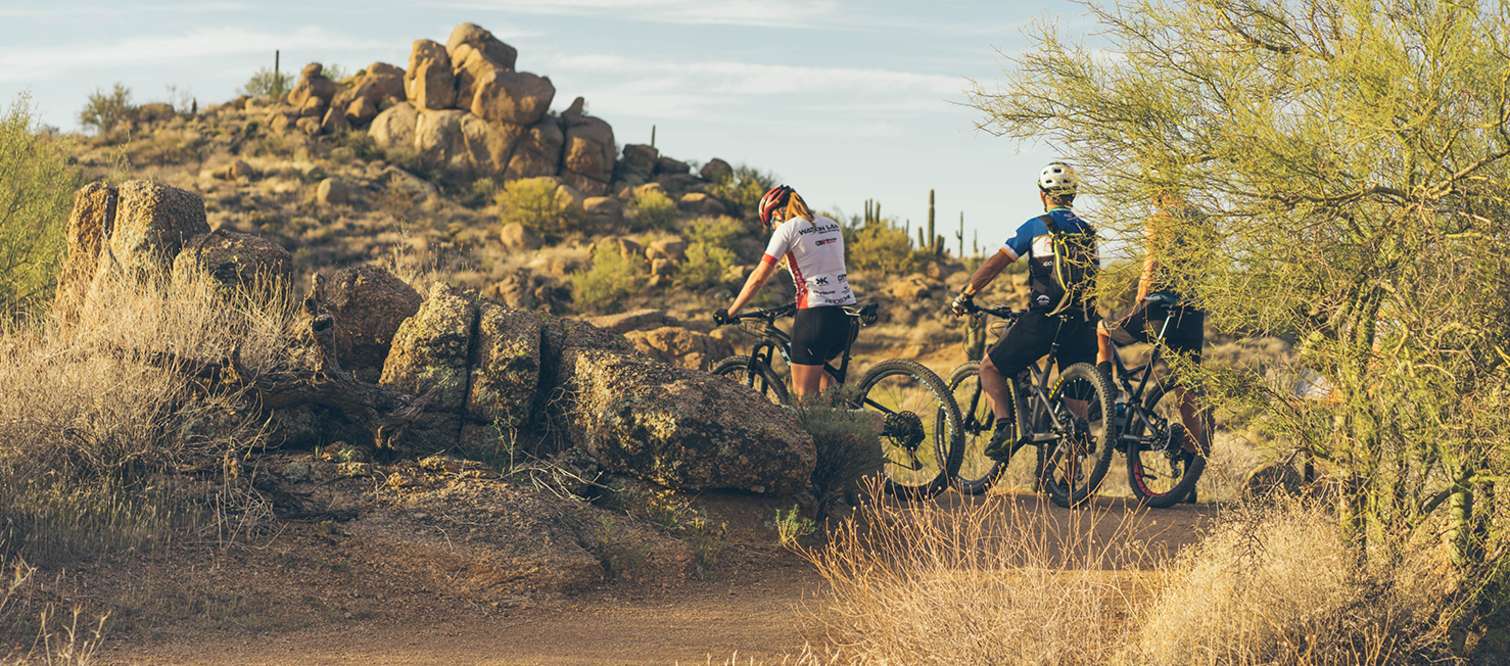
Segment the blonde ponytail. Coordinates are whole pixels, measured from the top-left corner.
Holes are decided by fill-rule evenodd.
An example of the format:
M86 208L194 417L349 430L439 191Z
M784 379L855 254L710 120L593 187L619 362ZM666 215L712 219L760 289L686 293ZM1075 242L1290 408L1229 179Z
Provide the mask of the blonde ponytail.
M785 218L789 220L794 219L799 217L808 219L811 224L816 224L815 216L803 198L797 193L794 190L790 195L785 211Z

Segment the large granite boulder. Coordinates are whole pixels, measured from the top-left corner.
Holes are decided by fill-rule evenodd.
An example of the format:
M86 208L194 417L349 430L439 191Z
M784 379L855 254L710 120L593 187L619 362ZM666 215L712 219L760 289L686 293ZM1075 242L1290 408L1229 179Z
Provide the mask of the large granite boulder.
M463 23L456 26L448 39L446 47L451 61L456 81L456 105L463 108L470 108L480 81L502 73L513 72L517 57L517 50L499 40L486 30L472 23Z
M782 495L805 493L816 459L813 441L799 426L792 412L757 397L748 387L700 372L668 365L631 348L624 339L575 320L554 320L545 325L544 358L556 360L543 378L545 390L555 389L570 399L556 408L573 444L610 470L642 478L669 488L693 492L727 489Z
M539 317L530 312L510 309L494 303L484 301L479 304L479 317L471 351L469 390L465 406L466 419L461 436L461 451L471 456L486 459L496 456L515 441L517 433L533 418L539 394L541 359L540 351L543 327Z
M108 246L114 258L121 266L131 270L154 268L168 269L183 245L196 236L209 232L203 198L191 192L149 181L132 180L118 186L115 210Z
M77 190L66 228L66 254L58 278L54 301L56 310L60 315L71 311L85 294L98 266L100 254L112 233L118 200L117 188L97 180Z
M606 195L614 174L616 149L613 130L607 122L595 117L583 115L565 115L566 128L564 134L565 146L562 170L567 174L572 174L592 183L572 183L589 195Z
M297 82L286 96L286 104L300 110L300 116L321 118L337 92L338 84L323 74L323 66L319 63L310 63L303 68Z
M549 78L525 72L511 72L495 71L479 78L474 83L473 94L469 108L473 114L491 122L527 126L540 122L548 112L556 91Z
M623 148L622 158L617 163L614 178L615 182L622 182L632 185L636 185L649 181L653 175L656 164L659 158L659 151L652 146L641 144L626 144Z
M414 41L403 83L407 99L420 109L445 109L457 105L456 78L449 53L443 45L432 40L422 39Z
M339 127L338 123L342 121L350 125L363 126L370 123L384 105L403 101L406 97L404 82L406 74L404 70L387 63L375 62L354 76L349 85L341 89L330 102L322 131L329 132L331 127Z
M410 102L404 102L395 105L379 113L373 120L368 130L368 135L376 146L386 151L403 150L412 150L415 144L415 136L419 115L415 107Z
M418 311L423 299L412 287L387 270L376 266L358 266L338 270L318 281L316 295L323 309L334 317L334 338L339 360L345 368L365 379L376 380L381 372L395 336L401 324Z
M564 141L564 135L558 122L552 118L546 119L525 131L509 160L506 172L507 177L511 179L551 176L557 175L560 163Z
M289 283L293 276L292 255L279 244L262 236L223 230L216 230L189 240L177 255L173 267L174 276L187 276L195 271L202 271L226 288L266 286Z

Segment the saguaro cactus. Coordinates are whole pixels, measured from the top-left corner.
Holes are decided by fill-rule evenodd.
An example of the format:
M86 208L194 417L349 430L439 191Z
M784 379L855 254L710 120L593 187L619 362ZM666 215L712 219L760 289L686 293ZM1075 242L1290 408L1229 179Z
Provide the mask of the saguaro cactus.
M932 253L937 254L938 249L935 222L935 191L930 188L929 199L927 233L928 243L925 248Z
M959 227L955 234L958 241L958 258L965 258L964 245L964 240L965 236L964 229L964 214L961 210L959 222Z

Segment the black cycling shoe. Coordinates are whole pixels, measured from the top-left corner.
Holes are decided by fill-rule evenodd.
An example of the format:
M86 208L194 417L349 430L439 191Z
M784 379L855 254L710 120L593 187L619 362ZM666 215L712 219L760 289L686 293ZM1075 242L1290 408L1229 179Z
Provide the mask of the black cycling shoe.
M1015 443L1013 435L1015 430L1010 419L998 419L995 424L992 436L983 452L988 458L1004 464L1009 461Z

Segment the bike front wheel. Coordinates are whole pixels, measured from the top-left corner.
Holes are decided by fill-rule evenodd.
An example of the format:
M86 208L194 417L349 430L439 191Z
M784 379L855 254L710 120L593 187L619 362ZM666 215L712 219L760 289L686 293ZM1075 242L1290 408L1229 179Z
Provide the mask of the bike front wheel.
M1093 495L1106 475L1112 457L1116 432L1113 421L1115 394L1105 376L1089 363L1078 363L1061 370L1058 382L1050 396L1050 403L1061 423L1066 426L1057 441L1043 445L1040 471L1043 487L1055 504L1064 507L1079 506Z
M1192 492L1206 465L1206 455L1199 453L1200 446L1182 423L1177 392L1161 386L1153 389L1146 401L1147 417L1137 415L1127 427L1130 438L1126 457L1129 485L1141 503L1154 508L1167 508L1183 500Z
M956 470L962 430L960 414L947 386L937 374L918 363L904 360L889 360L870 368L859 381L853 399L853 407L879 413L882 417L880 440L884 462L885 488L890 494L907 498L924 498L933 496L947 488L950 478Z
M789 395L785 384L768 365L752 364L749 356L739 356L735 355L724 359L715 364L710 371L713 375L727 377L747 386L775 404L782 405L789 404Z

